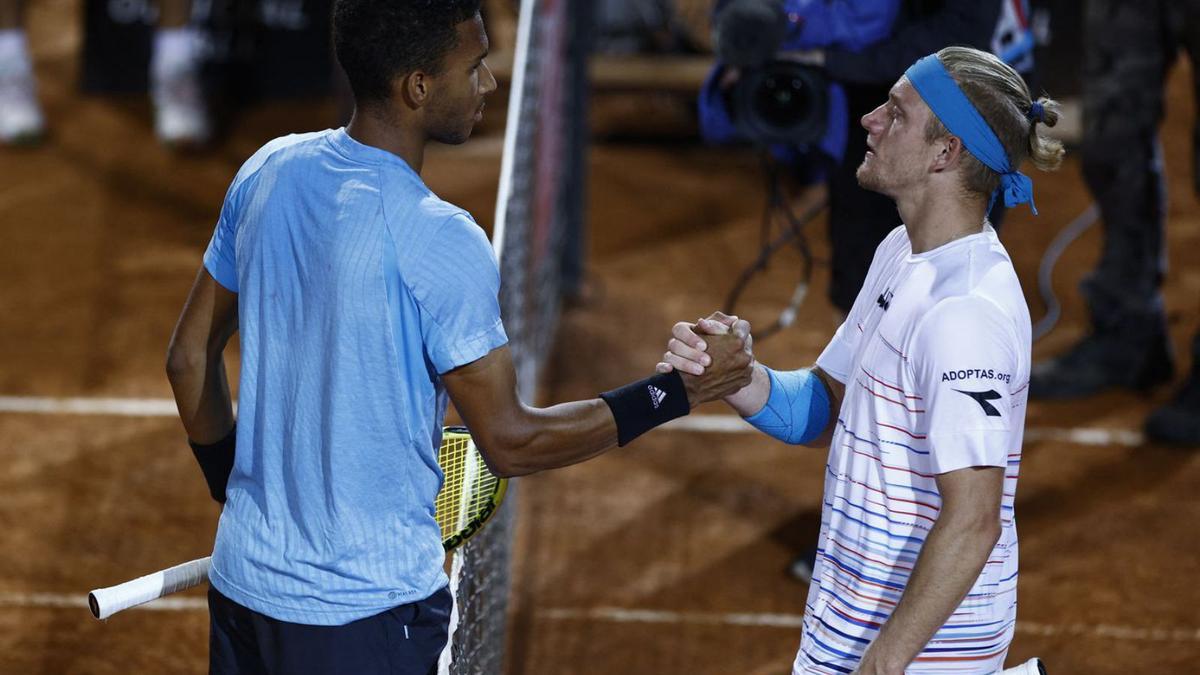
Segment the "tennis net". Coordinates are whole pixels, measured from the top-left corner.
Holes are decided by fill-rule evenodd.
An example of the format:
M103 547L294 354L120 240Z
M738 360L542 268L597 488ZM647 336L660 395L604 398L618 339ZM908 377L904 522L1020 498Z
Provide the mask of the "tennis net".
M587 62L586 18L590 5L586 0L521 0L493 240L501 269L501 308L523 400L535 402L542 357L551 352L561 299L579 280L582 253L582 224L585 182ZM454 555L451 584L455 593L456 617L452 617L450 642L440 672L456 675L496 675L503 672L510 587L512 542L519 489L510 483L507 500L490 523Z

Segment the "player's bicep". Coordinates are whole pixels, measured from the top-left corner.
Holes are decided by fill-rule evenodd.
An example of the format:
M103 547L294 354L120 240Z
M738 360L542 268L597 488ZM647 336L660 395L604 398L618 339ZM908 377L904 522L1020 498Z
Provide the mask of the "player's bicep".
M830 398L831 414L835 414L840 408L845 395L845 385L824 370L818 365L813 364L812 370L818 377L826 387Z
M833 433L835 429L845 394L845 385L824 370L818 365L813 365L811 370L825 387L829 397L829 418L825 428L821 435L807 445L811 447L828 447L831 443Z
M513 445L513 439L523 437L523 426L526 422L526 410L518 396L515 369L511 353L506 345L492 350L481 358L443 373L441 379L453 404L472 434L476 443L487 462L494 470L505 463L504 450Z
M236 331L238 324L238 295L217 282L205 267L200 267L172 336L169 351L169 360L177 365L179 360L190 361L205 355L219 354Z
M942 501L939 519L948 517L952 522L968 527L991 527L999 525L1005 477L1004 469L1000 467L981 466L964 468L936 475L935 479Z

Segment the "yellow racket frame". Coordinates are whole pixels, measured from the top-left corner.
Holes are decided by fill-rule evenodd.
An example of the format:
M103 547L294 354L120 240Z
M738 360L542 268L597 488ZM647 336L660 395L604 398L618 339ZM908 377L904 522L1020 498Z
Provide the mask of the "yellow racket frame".
M444 427L438 460L444 474L443 486L435 500L435 516L441 529L445 551L450 551L461 545L478 532L497 511L507 492L508 481L491 473L465 427Z

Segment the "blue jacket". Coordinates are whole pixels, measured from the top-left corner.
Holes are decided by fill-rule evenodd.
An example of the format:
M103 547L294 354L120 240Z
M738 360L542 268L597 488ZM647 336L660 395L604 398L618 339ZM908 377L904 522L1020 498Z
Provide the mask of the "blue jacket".
M949 45L963 45L993 52L1025 75L1031 72L1034 40L1029 20L1029 0L942 0L936 3L925 0L907 0L895 23L894 30L886 39L878 41L863 49L855 50L836 47L827 50L825 68L829 78L846 83L873 85L889 85L899 79L907 68L918 59Z

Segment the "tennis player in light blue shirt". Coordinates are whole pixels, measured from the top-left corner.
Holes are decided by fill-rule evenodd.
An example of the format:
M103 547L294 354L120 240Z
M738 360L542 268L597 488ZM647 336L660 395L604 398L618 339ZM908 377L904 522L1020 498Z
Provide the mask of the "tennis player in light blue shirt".
M466 212L436 197L403 159L389 152L361 144L340 130L278 138L247 161L231 186L203 264L215 280L238 295L241 328L242 363L237 447L254 451L237 453L217 536L210 578L215 589L242 605L286 621L309 624L344 624L429 595L446 584L440 531L430 508L442 481L436 455L447 397L438 375L478 359L506 342L498 305L499 274L489 240Z
M220 217L168 350L168 373L185 429L214 499L223 503L210 572L210 673L430 674L446 642L450 604L440 531L434 519L434 500L443 480L435 455L448 398L452 400L492 470L505 477L582 462L690 410L693 405L732 393L749 382L751 361L744 335L713 336L707 348L713 363L703 377L661 373L590 399L541 408L524 405L517 393L515 370L500 317L498 268L487 237L466 212L438 198L419 178L427 142L465 142L496 83L484 61L489 46L475 0L336 0L333 17L335 50L354 91L357 110L346 129L289 136L270 142L246 161L229 188ZM241 352L238 423L234 419L222 354L233 333L240 332Z

